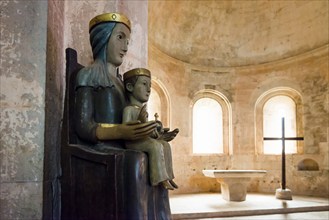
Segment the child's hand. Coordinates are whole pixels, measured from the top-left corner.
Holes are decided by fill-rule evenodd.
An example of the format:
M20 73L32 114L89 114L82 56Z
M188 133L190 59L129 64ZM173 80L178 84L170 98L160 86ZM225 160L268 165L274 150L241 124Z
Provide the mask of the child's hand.
M147 122L148 120L148 113L146 109L147 108L146 105L143 105L143 106L140 111L138 118L138 120L142 122L143 123Z

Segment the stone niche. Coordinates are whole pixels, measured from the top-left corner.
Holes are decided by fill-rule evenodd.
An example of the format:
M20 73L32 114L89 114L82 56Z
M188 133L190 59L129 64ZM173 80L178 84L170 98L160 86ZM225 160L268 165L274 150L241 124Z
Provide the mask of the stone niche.
M319 171L319 166L317 162L315 160L307 158L308 159L303 159L303 160L299 162L297 167L298 171Z

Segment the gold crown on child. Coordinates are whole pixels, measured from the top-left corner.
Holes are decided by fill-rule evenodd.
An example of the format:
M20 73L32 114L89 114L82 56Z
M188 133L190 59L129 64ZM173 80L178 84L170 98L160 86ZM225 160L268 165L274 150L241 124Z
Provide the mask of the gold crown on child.
M116 22L125 24L129 29L130 31L131 29L131 23L130 21L125 15L117 13L105 13L97 16L90 20L89 25L89 31L94 27L100 23L107 22Z
M144 68L136 68L131 70L130 70L125 73L124 74L123 76L124 80L125 80L134 76L144 76L151 77L151 73L148 69Z

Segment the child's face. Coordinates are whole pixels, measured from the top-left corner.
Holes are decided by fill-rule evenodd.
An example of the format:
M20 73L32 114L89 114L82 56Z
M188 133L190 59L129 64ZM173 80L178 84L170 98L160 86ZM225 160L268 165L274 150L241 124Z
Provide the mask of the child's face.
M150 95L151 87L151 81L150 77L144 76L139 76L135 84L133 89L132 94L137 100L143 103L148 101Z

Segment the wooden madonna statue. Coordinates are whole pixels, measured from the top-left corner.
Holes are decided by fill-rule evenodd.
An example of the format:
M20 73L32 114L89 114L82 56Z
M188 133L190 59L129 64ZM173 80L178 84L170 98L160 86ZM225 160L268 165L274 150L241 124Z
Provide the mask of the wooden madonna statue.
M68 48L66 52L67 63L66 68L66 90L63 125L63 132L61 152L62 175L61 182L62 192L61 196L62 210L61 215L63 219L100 219L164 220L171 219L168 190L163 184L151 185L149 179L149 158L145 152L125 148L125 142L138 140L148 137L156 128L156 121L135 121L127 123L122 123L123 111L128 104L122 79L118 72L118 68L122 63L128 49L128 43L130 38L131 26L129 19L122 14L114 13L106 13L95 17L90 22L89 26L90 40L94 61L92 65L85 67L77 63L77 56L75 50ZM166 136L172 139L176 136L177 132L166 131Z

